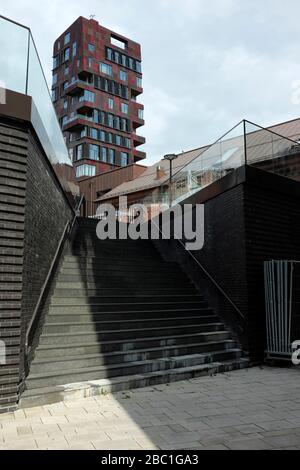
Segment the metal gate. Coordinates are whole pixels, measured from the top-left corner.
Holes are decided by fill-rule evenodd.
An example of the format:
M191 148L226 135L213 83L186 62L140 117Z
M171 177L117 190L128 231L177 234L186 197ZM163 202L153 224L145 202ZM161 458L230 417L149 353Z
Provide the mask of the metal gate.
M299 312L300 262L296 261L280 260L282 261L272 260L264 263L265 291L266 317L267 343L266 355L268 359L278 359L291 361L292 353L292 343L300 339L300 319Z

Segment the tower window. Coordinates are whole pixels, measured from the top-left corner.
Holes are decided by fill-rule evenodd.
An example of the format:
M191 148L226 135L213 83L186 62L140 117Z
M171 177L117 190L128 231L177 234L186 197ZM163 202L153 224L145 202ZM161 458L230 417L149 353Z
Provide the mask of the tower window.
M64 45L65 45L69 44L70 40L70 32L69 32L65 34L64 39Z
M100 72L107 75L112 76L112 67L109 65L101 62L99 65Z

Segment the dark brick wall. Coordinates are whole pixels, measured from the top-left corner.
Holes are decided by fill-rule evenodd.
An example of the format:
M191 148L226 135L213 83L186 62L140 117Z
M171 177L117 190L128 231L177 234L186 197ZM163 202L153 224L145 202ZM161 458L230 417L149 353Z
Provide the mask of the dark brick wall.
M28 142L28 136L27 131L16 124L12 125L1 121L0 126L0 340L5 341L7 358L6 365L0 365L0 409L7 410L13 409L18 399L19 385L20 343L22 284L23 250L24 246L24 225L26 178L26 162Z
M158 244L164 255L180 263L183 269L208 300L210 304L223 320L231 331L234 337L238 338L243 345L245 350L248 349L246 333L247 299L246 262L244 212L244 188L242 184L238 184L230 189L198 202L205 204L205 243L202 250L191 252L193 256L188 255L184 247L177 241L160 241ZM203 266L207 273L211 276L234 303L240 311L237 311L204 272L199 265L197 261ZM240 313L246 318L243 318Z
M245 202L246 236L248 300L248 332L252 355L261 357L265 347L265 310L264 287L263 262L272 259L291 259L300 260L300 199L296 194L279 192L276 188L263 187L252 183L245 186Z
M26 195L23 275L22 321L22 347L24 346L26 327L30 320L41 291L43 285L46 278L66 223L72 219L73 213L67 201L48 161L44 156L33 134L30 131L27 162L27 180ZM19 372L23 373L23 363Z
M293 259L300 260L300 183L264 171L245 166L195 195L191 203L205 203L205 244L202 250L192 254L219 284L241 311L244 320L239 317L197 264L176 241L160 241L159 246L167 256L177 260L198 287L209 299L210 303L231 329L238 336L254 362L263 361L266 338L265 333L265 308L263 262L272 259Z
M26 125L0 119L0 301L0 338L6 342L8 358L7 365L0 365L0 407L1 411L13 408L17 402L24 378L24 351L26 330L34 309L65 225L73 216L72 210L63 192L52 168L44 154L33 131Z
M247 313L247 290L245 260L245 236L244 213L244 190L243 185L239 185L207 201L205 205L205 243L203 249L194 255L205 267L225 292L230 292L230 297L244 315Z

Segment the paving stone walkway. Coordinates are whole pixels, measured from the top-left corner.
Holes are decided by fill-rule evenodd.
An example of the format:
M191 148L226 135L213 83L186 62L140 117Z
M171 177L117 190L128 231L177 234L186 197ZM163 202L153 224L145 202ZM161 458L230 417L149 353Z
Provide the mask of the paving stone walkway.
M216 449L300 449L300 368L282 369L265 367L236 371L211 377L207 377L108 395L65 402L44 406L19 410L13 413L0 415L0 449L97 449L101 450L126 449Z

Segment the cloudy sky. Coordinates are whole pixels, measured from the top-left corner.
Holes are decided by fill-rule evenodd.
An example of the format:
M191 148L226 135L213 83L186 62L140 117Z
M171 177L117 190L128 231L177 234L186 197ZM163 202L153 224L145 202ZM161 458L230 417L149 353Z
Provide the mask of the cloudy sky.
M144 93L141 100L145 105L146 126L139 132L146 137L147 164L154 162L166 153L179 152L203 145L215 140L244 117L261 125L268 125L300 116L300 105L292 101L293 85L300 80L300 39L299 28L300 0L90 0L52 0L46 3L39 0L14 0L10 2L0 0L0 13L24 24L31 28L47 75L50 81L52 58L52 46L54 39L80 15L87 17L92 14L96 14L96 19L105 26L133 39L142 44L144 82Z

